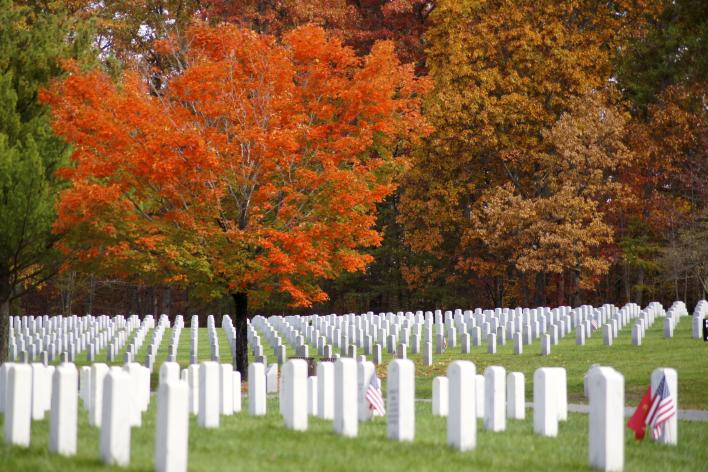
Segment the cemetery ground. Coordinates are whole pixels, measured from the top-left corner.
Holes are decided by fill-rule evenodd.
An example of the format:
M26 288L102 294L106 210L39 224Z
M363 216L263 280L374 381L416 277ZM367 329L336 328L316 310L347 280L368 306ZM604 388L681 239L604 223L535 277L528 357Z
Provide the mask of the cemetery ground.
M498 346L496 354L488 354L484 344L472 348L471 354L462 355L458 346L435 356L432 366L424 366L420 354L408 354L416 365L416 416L415 439L411 444L391 441L386 438L386 419L379 418L360 424L358 438L345 438L334 433L331 422L310 416L308 432L297 432L285 428L275 396L269 397L267 417L250 417L245 410L235 416L222 416L220 428L212 430L198 427L196 417L190 416L189 437L189 470L196 470L461 470L588 470L588 414L569 413L568 422L560 422L558 438L547 438L533 433L533 412L527 407L525 420L507 420L507 431L499 433L484 431L481 418L477 420L477 448L472 452L459 452L446 445L446 418L431 416L432 378L445 374L448 364L457 359L472 360L479 374L489 365L502 365L508 372L517 371L525 373L526 401L533 399L533 372L541 366L558 366L567 368L568 403L587 403L583 393L583 376L593 363L612 366L625 376L625 406L635 407L648 384L653 368L664 366L676 368L679 380L678 405L680 409L708 410L708 343L691 338L691 323L686 319L676 327L673 339L662 337L661 322L648 329L641 346L632 346L629 326L624 328L611 346L605 346L598 331L582 346L576 346L573 335L562 338L549 357L539 355L539 341L524 347L523 355L512 354L511 342ZM71 458L48 453L48 420L33 421L31 445L26 449L2 445L0 449L0 470L14 471L113 470L101 463L99 452L99 430L89 426L86 411L80 406L77 455ZM635 442L631 430L625 430L625 470L708 470L708 422L679 421L679 441L675 448L650 441ZM154 398L140 428L133 428L131 436L131 461L129 467L114 470L153 470L156 405ZM179 342L177 360L183 368L189 365L189 336L182 335ZM199 328L199 360L210 358L207 328ZM382 362L377 370L386 387L386 366L395 356L384 351ZM228 344L223 330L218 330L221 359L229 359ZM167 358L167 343L162 342L154 363L159 366ZM152 377L153 393L157 384L157 368ZM140 359L146 354L144 345L136 357ZM84 359L78 358L77 365L89 364ZM169 339L171 329L167 329L164 338ZM247 388L244 383L241 390L245 396ZM289 345L287 355L295 354Z
M652 370L658 367L670 367L677 370L679 381L679 409L708 410L708 343L691 338L691 321L684 318L676 327L673 338L663 337L661 323L655 323L648 329L640 347L631 344L631 325L624 326L611 346L604 345L600 331L587 338L585 346L577 346L573 335L561 338L549 356L541 356L538 339L529 345L525 345L523 355L513 354L512 344L508 339L505 345L497 345L497 353L491 354L487 353L486 343L472 347L471 353L463 355L458 347L450 348L443 354L435 354L432 366L423 366L422 355L408 353L408 358L416 363L416 398L430 399L432 395L432 381L435 376L444 376L450 362L463 359L474 361L478 374L491 365L501 365L509 372L524 372L527 402L532 398L533 387L532 380L535 369L546 366L565 367L567 372L568 403L587 403L583 389L583 377L592 364L612 366L625 376L625 405L635 407L645 392ZM186 333L180 337L177 353L177 361L182 369L188 368L190 360L190 338ZM152 390L156 391L159 375L159 367L167 358L168 342L163 342L158 349L151 381ZM207 328L199 328L198 355L200 361L209 359L211 355ZM217 334L219 338L220 356L226 363L230 359L229 346L224 330L218 329ZM382 362L376 369L385 386L386 367L396 356L382 349ZM121 365L126 346L119 353L110 365ZM147 342L138 352L135 358L140 361L146 356ZM77 358L76 366L90 365L83 355ZM288 359L296 353L291 345L286 344ZM172 327L165 330L164 339L170 339ZM275 357L270 353L268 362L275 362ZM249 349L249 362L255 361ZM334 352L341 353L335 347Z
M331 421L310 417L308 432L298 432L286 429L278 410L277 399L268 401L268 414L264 417L250 417L245 411L233 416L222 417L219 429L198 428L195 417L190 417L189 446L189 471L332 470L350 471L389 470L394 471L461 470L589 470L587 463L587 445L588 415L571 413L567 422L560 423L558 438L549 438L534 434L532 415L528 409L526 421L508 420L506 432L495 433L483 430L482 419L478 420L477 445L475 451L461 452L446 446L446 418L432 416L430 402L416 402L416 434L414 443L404 443L388 440L386 436L386 420L380 417L359 425L359 437L347 438L334 434ZM153 460L156 402L152 402L140 428L134 428L131 440L131 465L126 468L113 468L102 464L98 452L98 429L89 427L86 412L82 410L79 417L78 451L76 457L70 458L48 453L48 424L46 420L33 423L31 445L28 449L3 447L0 451L0 470L15 471L63 471L103 470L144 471L153 470ZM679 421L679 444L674 447L647 441L636 443L629 432L625 436L625 471L693 471L708 470L708 452L704 442L708 439L708 423Z

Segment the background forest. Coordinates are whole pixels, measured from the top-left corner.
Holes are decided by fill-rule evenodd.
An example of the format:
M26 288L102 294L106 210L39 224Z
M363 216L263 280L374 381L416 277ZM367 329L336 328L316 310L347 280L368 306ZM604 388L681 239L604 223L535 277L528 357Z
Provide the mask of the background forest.
M685 300L689 307L708 293L708 81L708 3L700 0L513 0L212 0L0 1L0 292L1 314L232 313L239 294L249 294L251 314L356 312L468 307L565 305ZM263 153L261 162L278 164L259 173L264 183L214 163L211 147L242 153L246 134L253 144L298 155L293 181L282 180L280 155ZM253 191L230 206L223 197L234 188ZM232 132L219 120L226 116L241 128ZM245 75L227 78L223 63ZM246 224L245 207L259 224ZM186 154L192 161L183 168L175 167ZM325 257L325 247L347 248ZM265 92L254 77L273 85ZM303 162L319 158L316 168ZM332 97L325 105L315 97ZM267 104L270 114L257 115Z

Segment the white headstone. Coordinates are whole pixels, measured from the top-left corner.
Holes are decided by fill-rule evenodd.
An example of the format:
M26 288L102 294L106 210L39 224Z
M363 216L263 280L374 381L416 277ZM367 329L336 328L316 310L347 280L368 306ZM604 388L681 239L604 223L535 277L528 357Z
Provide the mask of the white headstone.
M642 330L640 325L636 324L632 326L631 332L632 340L632 344L636 346L640 346L642 343Z
M44 396L46 391L49 387L47 384L46 371L45 373L46 367L41 363L31 363L32 375L32 420L43 420L45 412L45 401Z
M220 368L219 364L213 361L205 361L200 364L199 371L199 402L198 425L207 428L218 428L220 424Z
M667 316L664 320L664 328L663 333L665 338L671 338L673 337L674 329L674 323L673 318Z
M609 367L602 367L594 369L589 379L590 400L589 425L589 463L591 467L606 471L622 471L624 462L624 377L617 371Z
M702 339L703 335L702 333L703 327L703 314L695 313L692 317L692 337L696 339Z
M104 463L108 465L127 466L130 461L130 449L131 417L129 409L128 398L130 387L130 376L120 368L115 367L110 369L104 377L100 441L101 456Z
M485 379L485 412L484 419L485 429L496 432L505 430L506 426L506 372L504 368L499 366L490 366L485 369L484 377Z
M388 421L388 438L400 441L413 441L415 434L415 367L413 361L406 359L398 359L391 362L388 367L387 401L388 407L387 413Z
M488 351L489 354L495 354L496 352L497 341L497 337L495 333L491 333L487 335Z
M283 379L283 390L281 398L284 402L283 409L283 414L286 427L293 430L304 431L308 429L307 388L307 372L308 366L306 361L302 359L291 359L284 364L282 373Z
M179 380L180 371L180 367L178 363L174 362L164 362L161 366L159 372L159 383L174 380Z
M150 387L151 379L151 369L144 366L139 366L140 379L142 380L138 388L142 397L142 410L143 412L147 411L150 403L151 393L151 385Z
M233 406L233 401L234 395L233 390L234 386L233 383L233 368L231 364L224 363L219 365L220 369L220 414L226 416L230 416L234 413Z
M516 332L513 337L513 348L514 354L520 355L523 354L523 344L522 333L520 332Z
M525 419L525 383L524 374L520 372L510 372L507 377L507 416L512 419Z
M101 427L104 379L108 371L108 365L101 363L94 363L91 367L91 379L90 386L91 390L90 395L89 424L92 426Z
M265 415L267 410L266 397L266 390L265 367L263 363L249 363L248 380L248 389L249 415L254 416L261 416Z
M266 378L266 393L278 393L278 363L274 363L268 365L265 372Z
M593 372L593 369L598 368L601 366L598 364L592 364L588 371L585 374L583 379L584 389L584 397L589 400L589 379Z
M32 404L32 368L27 364L10 364L6 374L4 426L5 440L7 444L26 447L30 445L30 440Z
M199 411L199 387L200 383L199 372L199 364L191 364L188 368L187 379L189 390L189 410L192 415L198 415Z
M53 375L55 371L55 366L43 364L45 365L44 376L45 374L45 384L47 387L44 391L42 395L43 399L43 403L42 407L45 412L51 410L51 405L53 385Z
M651 375L651 388L653 397L658 387L662 377L666 376L666 382L670 394L674 400L674 407L678 412L679 406L678 399L677 376L677 371L672 368L656 368ZM664 423L662 430L657 441L662 444L676 445L678 437L678 428L677 415L673 415L669 420Z
M478 374L475 377L475 390L476 410L476 414L478 418L484 418L486 396L485 395L485 379L484 375Z
M318 416L318 378L315 376L310 376L307 380L307 396L308 414L311 416Z
M7 372L11 363L5 363L0 366L0 413L4 412L5 396L5 389L7 385Z
M76 453L77 439L77 419L78 405L77 388L78 372L74 364L68 363L63 363L56 368L53 375L53 379L51 407L49 451L70 457Z
M547 356L551 354L551 336L548 334L543 334L540 339L540 354L543 356Z
M375 365L371 362L359 362L357 365L357 388L358 420L361 421L368 421L372 416L372 412L369 407L369 404L366 398L366 391L371 381L375 374Z
M79 391L79 395L83 403L85 409L90 411L89 404L90 400L90 392L91 366L83 366L80 368Z
M568 417L567 387L567 376L565 368L559 367L549 367L556 377L554 383L557 389L556 411L557 411L559 421L567 421Z
M534 396L533 400L534 406L534 431L540 435L553 437L557 436L558 428L558 414L557 410L558 388L556 384L557 374L553 372L552 368L540 368L535 371L533 388Z
M582 324L578 324L577 328L576 329L576 344L579 345L585 345L586 337L585 330L585 326Z
M423 365L428 366L432 365L433 361L432 348L432 343L430 342L425 342L423 348Z
M129 375L131 384L128 401L129 401L131 413L131 426L139 427L142 423L142 407L145 402L143 388L143 372L149 370L137 363L128 363L123 366L124 371Z
M461 451L471 450L476 447L476 434L475 389L475 365L469 361L454 361L448 366L447 375L449 386L449 410L447 420L447 441L449 445Z
M334 364L331 362L320 362L317 366L317 378L318 386L317 390L318 396L318 407L317 409L319 418L331 420L334 419Z
M233 412L238 413L242 411L242 403L241 380L241 373L238 371L232 371L233 397Z
M448 381L447 377L440 376L433 378L432 393L432 412L433 416L442 416L444 417L448 415L448 404L449 398L448 385Z
M187 472L189 413L189 386L185 381L177 380L168 380L159 384L158 395L155 446L155 468L157 472Z
M357 368L356 363L353 359L347 358L340 358L335 363L335 381L334 410L334 429L338 434L349 437L354 437L358 434L357 403Z

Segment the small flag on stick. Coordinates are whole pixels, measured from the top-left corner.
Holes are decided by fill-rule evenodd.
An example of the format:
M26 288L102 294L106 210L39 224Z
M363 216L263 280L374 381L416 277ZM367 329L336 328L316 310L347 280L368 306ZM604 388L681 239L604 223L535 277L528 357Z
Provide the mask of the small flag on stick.
M366 399L369 405L369 408L372 412L374 416L385 416L385 408L381 390L381 383L377 376L373 375L366 391Z
M649 410L646 421L646 425L652 428L653 437L656 441L660 436L665 423L674 416L676 415L676 408L674 398L669 390L665 375L662 378L654 394Z
M639 441L643 440L645 433L646 419L648 415L651 402L651 386L649 386L634 413L628 421L627 426L635 432L635 439Z

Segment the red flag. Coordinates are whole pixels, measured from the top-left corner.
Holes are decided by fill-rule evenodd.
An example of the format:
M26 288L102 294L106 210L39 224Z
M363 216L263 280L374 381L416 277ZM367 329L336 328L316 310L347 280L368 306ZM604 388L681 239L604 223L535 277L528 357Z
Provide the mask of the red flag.
M627 426L635 432L635 440L643 440L645 433L646 419L648 415L651 402L651 386L649 386L645 394L627 424Z

